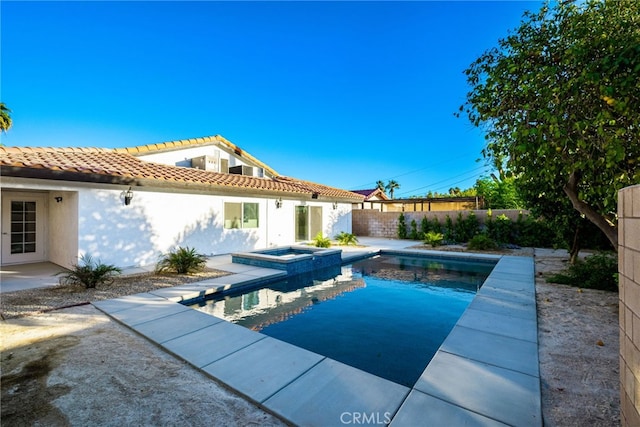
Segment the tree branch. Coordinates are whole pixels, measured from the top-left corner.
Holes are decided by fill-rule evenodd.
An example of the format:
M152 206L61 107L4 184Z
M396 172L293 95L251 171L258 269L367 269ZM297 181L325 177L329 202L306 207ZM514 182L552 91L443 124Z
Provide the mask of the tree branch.
M618 235L617 226L611 224L605 217L600 214L589 205L580 199L578 195L578 182L579 178L577 172L572 172L567 183L564 185L563 190L570 200L573 206L578 212L582 214L602 231L610 242L616 251L618 250Z

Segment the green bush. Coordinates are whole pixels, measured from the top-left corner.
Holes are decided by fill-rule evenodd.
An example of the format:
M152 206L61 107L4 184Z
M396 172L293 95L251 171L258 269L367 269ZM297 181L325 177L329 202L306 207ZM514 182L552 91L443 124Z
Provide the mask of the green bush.
M417 240L420 238L417 227L417 223L414 218L413 220L412 218L410 225L410 233L409 238L413 240Z
M421 225L420 230L423 236L424 236L430 231L432 231L431 228L429 219L425 216L424 215L421 221Z
M174 250L161 256L161 258L156 267L156 272L174 272L178 274L186 274L201 271L204 269L206 262L206 256L195 252L195 248L184 247L186 248L179 247Z
M121 273L121 270L113 265L108 265L104 264L99 260L95 260L89 255L82 255L79 263L73 265L71 270L55 274L61 276L59 280L61 284L72 285L83 285L86 289L95 288L99 285L112 283L115 276Z
M443 232L444 236L444 239L448 242L456 242L456 237L455 235L453 222L449 215L447 214L446 216L444 228Z
M430 231L425 234L424 239L425 243L431 245L432 247L436 247L440 245L442 242L444 238L443 234L431 231Z
M512 236L513 222L503 214L498 216L493 224L492 232L488 235L493 239L499 243L503 244L507 243L511 243L513 241Z
M468 249L477 250L494 250L498 248L498 244L486 234L476 234L468 243Z
M474 212L470 211L465 218L463 217L462 212L459 212L456 220L454 232L456 241L461 242L467 242L475 235L479 232L479 222Z
M556 241L556 234L546 222L534 219L532 216L528 215L525 217L522 212L519 214L515 224L515 230L512 234L514 235L514 243L524 247L553 247Z
M437 233L442 233L442 226L440 223L438 218L436 217L431 221L430 222L430 230L428 231L433 231Z
M313 245L320 248L327 248L331 246L331 242L329 238L323 237L323 236L322 232L318 232L318 233L313 240Z
M340 245L344 245L346 246L351 245L355 245L359 242L358 241L357 237L353 234L349 233L347 233L343 231L334 237L338 242Z
M406 239L407 237L407 229L404 215L405 214L401 213L398 219L397 234L399 239Z
M547 282L563 284L584 288L607 290L608 291L618 291L618 264L616 256L608 253L598 253L587 257L583 260L577 260L575 264L571 265L566 272L556 274L547 278Z

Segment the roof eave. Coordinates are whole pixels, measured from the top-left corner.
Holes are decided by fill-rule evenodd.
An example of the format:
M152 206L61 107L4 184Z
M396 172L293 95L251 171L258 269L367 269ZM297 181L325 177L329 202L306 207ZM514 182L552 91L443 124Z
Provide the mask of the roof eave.
M0 176L39 179L61 181L121 185L126 185L134 187L150 187L158 189L204 193L220 195L236 195L260 197L275 197L300 200L315 200L325 202L332 202L336 201L345 203L360 202L360 199L335 196L319 195L315 198L313 192L257 189L214 184L184 181L170 181L162 179L127 177L128 176L109 175L87 172L78 172L62 170L54 170L43 168L32 168L13 166L1 166L0 171Z

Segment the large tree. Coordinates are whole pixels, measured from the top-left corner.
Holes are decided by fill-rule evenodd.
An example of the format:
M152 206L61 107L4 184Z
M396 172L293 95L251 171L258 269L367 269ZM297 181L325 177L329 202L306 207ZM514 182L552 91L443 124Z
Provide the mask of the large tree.
M6 107L5 103L0 103L0 132L6 132L12 125L12 120L10 116L10 114L11 110Z
M484 128L487 141L483 154L496 166L527 182L529 188L540 188L538 197L556 200L561 196L569 200L574 209L598 227L617 250L617 192L620 188L640 182L640 20L640 3L634 0L603 1L589 0L579 4L569 1L558 2L555 6L544 5L538 13L526 12L520 27L478 58L465 72L471 87L461 111L466 113L474 125Z

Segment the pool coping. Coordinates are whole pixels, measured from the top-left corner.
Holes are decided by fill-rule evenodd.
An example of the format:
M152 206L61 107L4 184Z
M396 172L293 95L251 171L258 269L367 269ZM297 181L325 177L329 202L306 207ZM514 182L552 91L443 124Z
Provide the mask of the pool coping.
M240 287L254 286L286 275L283 271L257 267L220 264L215 268L235 270L233 275L94 303L98 309L268 411L295 425L388 424L392 426L411 426L421 424L542 426L535 292L534 262L532 257L504 256L421 250L366 249L343 254L343 263L347 264L377 253L388 253L460 259L498 261L491 273L421 376L412 388L405 387L325 357L184 306L178 302Z

